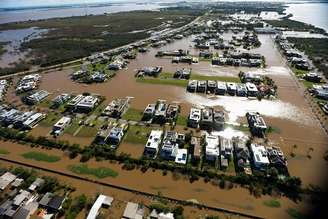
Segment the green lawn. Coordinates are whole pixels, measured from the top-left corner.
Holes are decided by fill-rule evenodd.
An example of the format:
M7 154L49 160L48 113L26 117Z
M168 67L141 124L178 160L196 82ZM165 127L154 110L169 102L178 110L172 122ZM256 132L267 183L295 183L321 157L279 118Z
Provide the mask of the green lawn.
M76 136L81 137L95 137L98 131L98 127L96 126L91 127L89 126L83 126L79 132L78 132Z
M129 108L126 113L122 116L122 119L126 120L137 121L141 121L143 115L143 111L137 109L131 108Z
M167 72L163 72L156 78L151 77L137 78L136 80L137 82L155 84L170 85L175 86L186 87L188 84L188 80L184 80L176 79L173 78L173 73ZM208 76L192 73L190 79L193 80L213 80L227 82L232 82L239 83L241 82L239 77L219 76Z
M0 147L0 155L6 155L10 153L10 152L4 149L1 149Z
M152 129L150 127L140 126L130 126L128 130L124 139L125 142L133 143L138 144L146 144L148 137Z
M272 208L277 208L281 207L281 205L279 201L275 199L271 199L273 200L267 200L263 202L264 205Z
M68 166L68 170L76 174L87 175L91 175L101 179L101 178L112 177L117 177L118 175L119 174L115 171L109 168L105 167L93 168L89 168L88 165L84 164L79 164L75 165L72 165Z
M41 127L42 126L49 127L54 125L62 116L61 117L60 113L55 112L52 112L48 113L45 119L40 122Z
M222 76L208 76L196 74L192 74L191 77L191 79L196 80L213 80L226 82L230 82L241 83L240 78L238 77Z
M179 125L183 126L187 126L188 117L187 117L180 115L179 115L177 119L177 120L176 124Z
M57 156L51 155L46 154L41 152L28 152L21 155L22 156L26 159L30 159L38 161L50 162L50 163L59 161L61 158Z
M72 135L73 135L78 128L79 128L79 123L78 125L79 119L75 118L74 118L70 126L65 129L64 133L66 133Z

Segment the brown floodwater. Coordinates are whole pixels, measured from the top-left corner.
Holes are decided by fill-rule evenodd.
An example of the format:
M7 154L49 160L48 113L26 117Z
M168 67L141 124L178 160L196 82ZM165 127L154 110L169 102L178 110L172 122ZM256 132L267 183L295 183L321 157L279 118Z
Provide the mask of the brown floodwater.
M162 171L152 171L150 168L145 174L138 170L129 171L123 170L121 165L105 161L97 162L92 160L88 162L88 166L93 168L100 167L108 167L120 173L116 178L110 178L98 179L99 181L111 183L125 187L131 188L156 194L160 191L164 196L168 196L185 200L194 200L212 206L216 206L256 215L268 218L287 218L286 208L297 208L303 205L297 204L285 198L278 198L282 205L279 211L273 208L267 207L262 202L273 198L265 195L258 199L249 194L248 190L238 187L231 189L221 189L211 183L206 183L202 180L191 183L181 176L179 179L173 177L171 173L166 176L162 176ZM60 161L55 163L40 162L24 158L20 155L31 150L29 146L24 146L9 142L0 142L2 148L10 152L10 155L0 155L1 156L9 157L12 160L23 162L66 173L72 174L67 168L68 165L72 165L78 163L78 158L70 160L64 152L54 149L46 151L40 148L34 148L33 150L62 157ZM115 195L124 194L127 197L121 200L129 200L129 194L120 190L116 190L97 185L92 186L92 191L90 188L90 183L83 182L59 175L55 175L61 180L77 187L79 191L91 196L98 192L113 191ZM90 175L84 177L92 178ZM196 218L191 216L190 218Z
M267 67L263 69L227 67L212 67L209 62L201 62L195 65L181 64L171 64L171 59L164 58L160 59L154 56L158 50L189 49L191 54L197 54L197 50L190 47L192 37L176 41L159 49L151 49L149 53L138 55L137 59L130 62L127 70L120 70L114 78L104 83L87 85L76 83L69 79L69 74L75 70L71 69L50 72L43 75L40 85L40 89L44 89L55 95L63 92L76 93L88 92L100 94L106 97L106 104L115 98L130 96L134 97L131 104L133 108L143 110L147 104L152 103L159 99L165 99L169 101L177 101L181 103L183 115L187 116L192 105L212 106L224 109L228 113L228 122L235 123L245 121L244 116L247 111L259 111L264 117L268 125L278 130L268 135L270 143L281 147L288 159L288 168L291 175L301 177L304 186L310 184L325 185L323 179L325 175L320 170L328 167L322 156L328 145L328 138L313 114L303 95L304 90L295 80L285 62L274 45L271 37L266 35L259 35L262 46L251 51L263 54L266 59ZM169 176L163 177L160 171L149 171L143 174L139 171L122 171L120 165L106 162L98 162L90 161L88 165L97 166L108 166L120 172L119 178L105 180L112 183L142 190L156 192L159 188L163 194L184 199L195 199L210 205L235 209L271 218L286 218L286 208L291 207L296 207L304 210L305 201L297 205L286 199L281 199L282 207L278 209L272 209L264 206L262 202L269 196L257 199L248 194L248 190L237 188L230 191L222 190L198 180L192 184L184 180L175 181ZM254 71L258 73L267 75L274 79L278 87L278 98L274 100L264 100L260 101L239 97L222 96L218 97L187 93L184 88L171 86L136 83L134 76L136 69L156 65L164 66L163 72L172 72L181 67L191 67L195 72L205 75L222 75L236 76L240 70L247 71ZM64 157L60 163L44 165L50 168L54 168L66 171L66 166L77 162L77 160L70 160ZM121 152L131 151L136 158L143 148L124 143L117 150ZM9 148L16 151L7 157L21 160L22 158L16 154L18 150L31 150L26 147L16 147ZM19 99L13 93L12 87L7 96L7 101L14 102L20 105ZM47 132L38 126L32 133L42 135ZM291 149L295 143L298 147L293 151L297 156L290 157ZM311 159L307 157L310 146L314 149L310 153ZM225 134L238 134L228 130ZM84 142L87 140L80 137L78 141ZM60 153L52 150L51 153ZM68 140L74 139L68 136Z

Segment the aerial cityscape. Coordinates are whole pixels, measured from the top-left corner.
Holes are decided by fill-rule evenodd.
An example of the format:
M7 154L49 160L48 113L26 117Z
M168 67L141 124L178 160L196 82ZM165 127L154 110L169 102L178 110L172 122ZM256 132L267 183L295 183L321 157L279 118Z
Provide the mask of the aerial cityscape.
M26 219L30 218L145 219L233 219L241 218L314 219L327 218L328 152L328 1L268 0L256 1L184 0L127 0L28 0L3 0L0 4L0 218Z

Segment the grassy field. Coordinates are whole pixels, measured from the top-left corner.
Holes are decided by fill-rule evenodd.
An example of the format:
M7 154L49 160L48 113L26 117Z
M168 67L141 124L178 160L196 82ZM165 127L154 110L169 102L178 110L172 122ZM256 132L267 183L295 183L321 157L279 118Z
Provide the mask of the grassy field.
M10 153L10 152L4 149L1 149L0 147L0 155L6 155Z
M57 156L50 155L40 152L34 152L30 151L32 152L28 152L21 155L23 157L26 159L30 159L38 161L49 162L51 163L59 161L61 158Z
M130 126L128 131L127 132L125 137L124 140L126 142L138 144L146 144L148 137L152 129L153 128L142 126Z
M154 84L169 85L182 87L186 87L188 84L188 80L184 80L174 79L173 77L173 73L164 72L166 73L160 73L159 77L155 78L150 77L138 78L136 80L137 82L144 83ZM238 77L220 76L208 76L192 73L190 79L193 80L213 80L227 82L232 82L239 83L241 82L239 78Z
M65 129L64 133L71 134L69 135L73 135L79 127L79 120L78 118L74 118L72 121L71 125Z
M272 208L277 208L281 207L281 205L279 201L275 199L271 199L273 200L267 200L263 202L264 205Z
M143 115L143 111L137 109L131 108L129 108L126 113L122 116L122 119L127 120L135 121L139 121L141 120Z
M76 174L83 175L91 175L101 179L101 178L112 177L117 177L118 175L119 174L115 171L109 168L104 167L94 168L90 168L85 164L78 164L76 165L72 165L68 166L68 170Z
M78 132L76 136L79 137L95 137L98 131L98 127L96 126L92 127L88 126L83 126L79 132Z
M39 125L47 127L53 126L62 116L59 113L55 112L51 112L47 114L46 118L39 123Z
M187 126L187 124L188 118L184 116L180 115L179 115L176 122L177 125L186 126Z

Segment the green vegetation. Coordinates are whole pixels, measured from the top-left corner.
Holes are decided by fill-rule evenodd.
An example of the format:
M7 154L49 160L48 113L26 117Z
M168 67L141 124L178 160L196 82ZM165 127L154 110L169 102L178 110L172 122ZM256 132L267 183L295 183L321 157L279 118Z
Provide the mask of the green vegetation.
M190 22L198 16L200 12L188 10L165 10L161 11L144 11L122 12L110 14L83 16L77 16L65 18L55 18L44 20L4 24L0 25L0 30L19 29L32 27L36 27L50 30L41 38L22 43L22 50L32 49L32 59L31 64L46 66L58 64L90 55L95 52L115 48L151 36L147 31L132 32L138 30L159 30L164 27L158 27L168 21L172 21L172 28L180 27Z
M176 79L173 78L173 73L165 72L166 73L161 73L158 78L149 77L137 78L136 80L137 82L153 84L170 85L175 86L186 87L188 84L188 80L184 80ZM219 76L208 76L192 73L190 79L193 80L216 80L226 82L233 82L240 83L240 79L239 77Z
M6 48L5 50L4 47L7 43L8 45L8 42L0 42L0 56L6 52Z
M178 117L176 123L177 125L186 126L187 126L188 117L182 116L183 115L178 115Z
M303 219L305 218L304 215L297 210L292 208L288 208L287 211L288 215L293 218L298 219Z
M221 76L208 76L196 74L192 74L191 77L191 79L196 80L214 80L226 82L230 82L241 83L240 78L238 77Z
M1 149L0 147L0 155L6 155L10 153L10 152L4 149Z
M328 60L328 38L288 38L288 42L295 44L295 47L300 50L305 52L306 55L312 60L314 65L321 71L323 72L326 78L328 78L328 64L327 66Z
M142 126L133 126L131 125L128 130L124 139L124 141L131 143L140 144L146 144L148 137L152 129L150 127Z
M177 175L182 175L189 179L191 183L201 178L209 180L213 180L214 183L223 180L230 183L231 185L236 184L249 189L250 193L257 197L262 194L271 195L273 191L281 196L285 196L294 201L298 201L301 199L301 195L305 194L305 190L301 186L301 182L300 178L292 176L278 177L278 174L267 174L263 172L253 172L253 175L249 175L241 173L236 175L228 174L222 174L222 172L213 171L209 169L201 162L198 167L190 165L185 166L175 165L166 161L141 158L133 158L129 155L124 153L116 154L114 149L106 148L102 145L91 145L83 147L77 144L70 145L68 142L51 140L41 136L36 138L27 134L26 132L22 132L13 129L0 127L0 139L9 139L12 141L18 141L22 144L27 144L33 146L39 145L48 148L55 148L68 151L70 158L74 158L79 155L81 155L81 161L85 162L94 157L98 159L111 160L116 161L120 163L124 163L124 168L130 170L137 168L144 172L151 168L165 171L169 171ZM85 165L74 165L69 167L70 170L78 174L86 174L95 175L100 177L113 176L118 175L115 171L105 168L89 168ZM202 139L201 144L204 148L205 146ZM146 140L146 136L140 139ZM150 126L149 129L146 133L150 133ZM131 133L135 135L136 131ZM134 140L140 138L131 138Z
M59 161L61 158L57 156L51 155L46 154L41 152L37 152L31 151L32 152L28 152L21 155L22 156L26 159L30 159L38 161L49 162L51 163Z
M47 114L46 118L39 123L40 126L50 127L54 125L61 117L61 115L59 113L55 112L51 112Z
M87 203L87 197L83 194L74 198L73 200L70 198L64 203L63 208L67 211L62 213L64 214L65 212L65 218L68 219L75 219L80 212L81 211L86 207Z
M64 133L71 134L69 135L74 135L74 134L79 127L79 119L75 118L72 120L72 121L71 125L65 129Z
M122 119L126 120L137 121L141 121L143 115L143 111L137 109L131 108L129 108L126 113L122 116Z
M263 202L264 205L272 208L277 208L281 207L281 205L279 201L275 199L271 199L273 200L267 200Z
M97 134L98 130L98 127L96 126L90 127L92 126L83 126L77 134L76 136L81 137L93 137Z
M139 82L151 84L168 85L183 87L186 87L188 85L188 81L187 80L169 79L152 78L148 78L149 77L145 78L137 78L136 81Z
M321 29L309 24L308 24L298 21L293 20L286 18L279 20L266 20L267 23L275 27L284 28L295 31L312 31L316 33L321 33L321 34L325 33L325 30Z
M115 171L109 168L105 167L94 168L90 168L85 164L80 164L78 165L70 165L68 168L70 171L76 174L89 175L91 175L101 179L101 178L112 177L117 177L118 175L119 174Z

